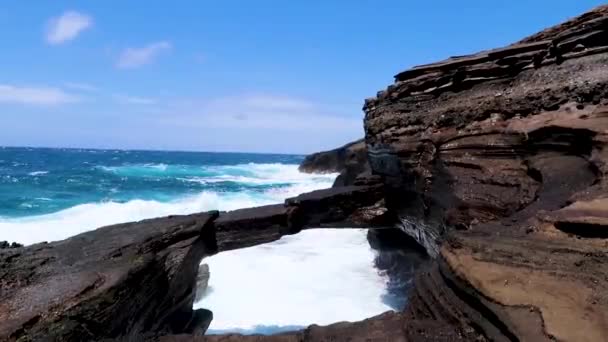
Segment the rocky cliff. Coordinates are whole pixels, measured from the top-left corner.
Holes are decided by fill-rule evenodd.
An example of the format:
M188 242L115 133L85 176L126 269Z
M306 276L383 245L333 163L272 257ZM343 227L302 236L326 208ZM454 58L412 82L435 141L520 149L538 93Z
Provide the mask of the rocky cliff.
M279 205L228 212L164 218L102 228L56 243L0 249L0 340L17 341L59 340L264 341L605 341L608 334L608 103L608 5L509 46L414 68L396 75L394 85L365 102L365 131L370 167L384 184L340 187L305 194ZM310 327L302 331L273 336L201 336L211 318L210 311L192 311L197 266L204 255L266 242L311 226L396 226L416 240L434 259L419 272L405 312L388 313L359 322Z
M364 140L360 139L333 150L315 153L307 156L301 164L299 168L300 172L313 173L339 173L339 175L334 183L334 187L339 186L343 186L354 185L358 176L367 175L371 172L367 158L367 150Z
M608 335L608 254L608 59L608 7L605 6L507 47L412 68L395 76L395 83L365 102L365 131L370 163L374 173L382 175L388 185L387 206L398 214L401 227L437 258L437 262L419 276L407 319L454 327L454 333L468 340L577 341L603 341Z

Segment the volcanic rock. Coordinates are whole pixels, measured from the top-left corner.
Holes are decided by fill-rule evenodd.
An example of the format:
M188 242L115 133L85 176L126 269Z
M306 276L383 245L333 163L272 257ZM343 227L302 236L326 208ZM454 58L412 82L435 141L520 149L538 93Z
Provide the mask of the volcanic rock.
M360 176L370 174L370 169L367 157L367 150L364 140L360 139L333 150L315 153L306 157L299 167L300 172L313 173L340 173L334 183L333 187L354 185L356 179Z
M0 340L17 341L91 341L126 337L143 333L194 333L200 324L201 312L192 311L194 285L199 264L202 257L216 252L214 233L211 224L217 213L177 216L105 227L61 241L35 245L24 248L0 250Z
M399 217L401 228L420 243L437 261L418 276L406 317L409 322L433 321L442 326L452 326L465 340L520 341L603 341L608 335L608 280L607 261L608 162L608 5L507 47L413 68L395 76L395 84L365 102L365 130L370 163L373 171L385 179L387 208Z

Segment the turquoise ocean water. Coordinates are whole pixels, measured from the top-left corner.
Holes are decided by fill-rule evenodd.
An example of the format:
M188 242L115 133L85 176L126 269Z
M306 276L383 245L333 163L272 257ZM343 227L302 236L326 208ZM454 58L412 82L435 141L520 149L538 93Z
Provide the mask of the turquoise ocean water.
M331 186L335 175L311 175L298 172L297 166L304 156L293 155L186 152L30 148L6 148L0 148L0 240L16 241L26 244L60 239L104 225L173 214L184 214L216 209L225 210L282 202L285 198L316 189Z

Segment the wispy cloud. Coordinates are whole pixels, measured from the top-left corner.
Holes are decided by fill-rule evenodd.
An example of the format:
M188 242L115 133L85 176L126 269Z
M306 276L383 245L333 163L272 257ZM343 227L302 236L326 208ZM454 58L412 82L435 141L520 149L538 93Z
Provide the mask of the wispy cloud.
M99 88L98 87L87 83L73 82L66 82L62 84L67 88L69 88L81 91L91 92L95 92L99 90Z
M125 49L120 55L116 65L119 68L136 68L150 63L161 54L171 49L172 45L166 41L159 41L147 45L143 47Z
M206 101L185 101L171 109L172 113L167 118L179 118L180 122L205 127L268 129L293 130L317 132L321 130L359 129L363 126L361 119L352 115L345 114L329 106L290 96L271 94L245 94L236 96L229 96Z
M6 103L32 105L40 105L44 106L49 105L57 105L76 102L80 101L80 98L72 94L65 92L62 88L46 87L26 87L4 84L0 84L0 103Z
M363 133L362 113L356 109L352 112L350 107L338 106L287 95L260 93L250 93L211 99L184 99L171 103L166 107L158 107L154 113L148 113L149 124L159 132L167 132L174 135L174 140L192 144L192 137L197 135L196 141L209 150L256 151L269 151L289 153L300 152L310 152L332 148L361 137Z
M280 95L256 94L247 95L222 99L218 102L224 102L229 99L233 103L238 103L250 109L256 110L271 111L294 112L309 112L319 105L306 100L288 96Z
M48 23L46 31L46 40L48 44L55 45L60 44L74 39L82 32L93 25L93 19L88 15L74 11L67 11L60 16L51 19Z
M157 100L151 98L139 97L131 96L120 94L114 94L113 97L116 100L122 103L130 104L145 105L149 105L156 104Z

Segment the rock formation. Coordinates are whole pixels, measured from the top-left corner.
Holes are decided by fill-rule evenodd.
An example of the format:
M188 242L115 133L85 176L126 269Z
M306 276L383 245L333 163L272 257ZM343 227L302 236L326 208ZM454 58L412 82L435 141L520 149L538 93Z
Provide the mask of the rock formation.
M195 281L200 261L204 256L216 253L214 233L211 224L217 213L186 216L179 216L105 227L54 243L44 243L22 248L0 250L0 340L17 341L93 341L105 338L129 337L144 333L203 332L212 318L207 310L192 311Z
M227 212L164 218L102 228L62 241L32 246L0 249L0 340L18 341L122 339L126 340L203 341L605 341L608 333L608 97L608 5L506 47L418 67L396 75L394 84L365 102L365 140L373 177L362 178L356 186L338 187L299 196L279 205ZM191 310L200 258L211 253L265 243L311 226L392 226L400 227L434 258L418 274L405 312L388 313L359 322L310 327L302 331L272 336L200 336L211 319L211 312ZM302 170L313 171L312 162L327 158L324 171L339 171L335 157L310 157Z
M279 239L282 235L295 233L304 228L321 226L327 221L346 226L374 226L376 221L384 223L386 210L378 207L382 194L378 186L352 186L313 192L288 200L286 204L239 210L225 213L214 212L184 216L173 216L105 227L56 242L0 249L0 341L87 341L118 340L131 341L155 340L160 336L175 334L203 335L212 319L210 310L192 310L197 284L207 284L199 264L204 257L223 251L250 246Z
M360 139L333 150L315 153L306 157L299 167L300 172L313 173L338 173L340 174L335 181L333 187L342 186L355 185L355 180L360 176L370 174L370 168L367 159L367 150L364 140Z
M10 243L7 241L0 241L0 249L7 248L16 248L23 247L23 245L15 242Z
M608 190L608 7L604 6L582 16L507 47L417 67L396 75L395 84L365 102L365 126L370 162L374 173L382 175L389 189L386 198L388 209L398 214L402 229L418 240L438 261L419 276L407 319L433 322L453 327L456 334L468 340L577 341L603 341L608 335L608 254Z

